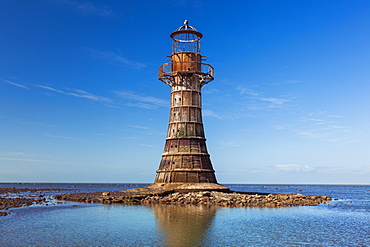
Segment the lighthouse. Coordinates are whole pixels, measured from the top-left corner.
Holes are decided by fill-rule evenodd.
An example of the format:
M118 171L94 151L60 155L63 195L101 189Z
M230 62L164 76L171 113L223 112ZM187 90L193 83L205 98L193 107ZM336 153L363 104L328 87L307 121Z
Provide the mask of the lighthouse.
M186 20L183 25L170 34L172 41L172 54L168 58L169 62L162 65L159 69L159 80L160 80L171 87L170 106L170 113L167 134L163 153L153 186L163 186L169 189L175 188L187 190L216 190L223 191L228 190L228 188L218 184L207 148L202 117L202 102L201 91L202 87L210 82L214 79L214 69L210 64L204 63L205 57L200 54L201 39L203 35L189 24Z

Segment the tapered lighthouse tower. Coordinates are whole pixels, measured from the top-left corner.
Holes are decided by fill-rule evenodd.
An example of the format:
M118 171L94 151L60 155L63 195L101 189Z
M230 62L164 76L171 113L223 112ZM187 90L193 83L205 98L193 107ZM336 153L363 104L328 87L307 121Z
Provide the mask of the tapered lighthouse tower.
M170 114L166 141L159 168L155 180L155 184L162 184L162 186L169 184L182 184L183 188L197 189L205 187L209 189L222 190L228 189L224 186L218 185L207 148L202 119L202 109L201 90L203 86L214 79L214 70L212 66L202 62L206 59L200 53L200 41L203 35L185 21L184 24L171 34L172 42L172 54L169 58L170 62L162 65L159 69L159 79L171 87Z

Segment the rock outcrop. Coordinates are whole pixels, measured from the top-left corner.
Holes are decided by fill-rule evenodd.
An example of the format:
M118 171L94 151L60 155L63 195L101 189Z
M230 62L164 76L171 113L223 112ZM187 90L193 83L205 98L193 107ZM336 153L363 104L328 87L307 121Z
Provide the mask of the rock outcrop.
M228 193L215 191L186 192L162 191L151 191L145 190L133 192L123 191L84 193L73 193L63 194L55 196L56 199L61 200L75 201L93 203L114 204L112 203L129 204L142 204L146 205L151 204L181 204L204 205L209 205L229 207L264 207L273 208L299 206L316 206L331 200L331 197L325 196L308 196L300 194L274 194L242 193L232 192Z
M5 216L10 214L9 209L19 207L25 207L37 204L42 205L48 205L50 197L40 193L47 191L70 191L70 189L38 189L24 188L20 189L16 188L0 188L0 216ZM19 193L24 193L28 192L34 195L30 195L24 194L20 195ZM39 193L36 196L35 193Z

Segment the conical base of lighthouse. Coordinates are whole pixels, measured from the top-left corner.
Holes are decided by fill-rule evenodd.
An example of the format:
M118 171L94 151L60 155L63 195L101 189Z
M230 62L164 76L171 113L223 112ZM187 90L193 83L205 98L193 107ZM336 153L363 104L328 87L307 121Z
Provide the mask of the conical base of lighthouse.
M177 192L178 193L185 193L194 192L207 191L230 192L234 192L228 188L220 184L214 183L185 183L177 182L179 183L173 182L175 183L154 183L150 185L143 188L139 188L131 189L123 191L123 192L130 193L137 195L144 195L142 194L151 195L162 195L162 196L173 193Z
M208 191L214 191L229 192L230 190L229 188L219 184L215 183L187 183L175 182L173 183L154 183L144 188L146 188L152 190L164 191L185 192Z

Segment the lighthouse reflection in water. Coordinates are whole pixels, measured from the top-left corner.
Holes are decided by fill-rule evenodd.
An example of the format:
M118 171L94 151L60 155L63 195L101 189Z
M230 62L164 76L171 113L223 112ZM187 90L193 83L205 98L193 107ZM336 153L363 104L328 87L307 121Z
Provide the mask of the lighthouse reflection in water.
M216 213L216 207L187 205L153 205L151 207L155 213L157 223L163 231L163 241L166 246L203 246L206 244L204 239Z

